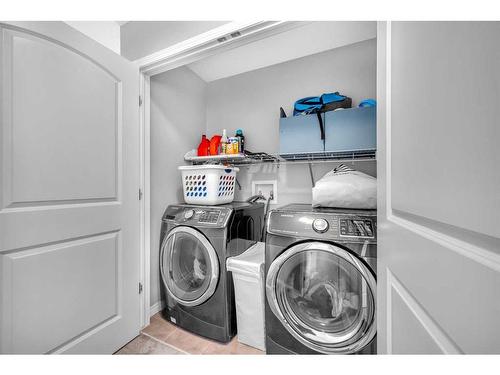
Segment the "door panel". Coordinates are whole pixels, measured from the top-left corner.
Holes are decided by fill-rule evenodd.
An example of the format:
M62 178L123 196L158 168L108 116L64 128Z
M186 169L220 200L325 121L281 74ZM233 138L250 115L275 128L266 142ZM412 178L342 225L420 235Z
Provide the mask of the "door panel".
M421 321L421 315L413 310L408 300L406 300L398 290L391 286L391 308L393 312L394 319L392 319L391 324L393 354L405 354L409 353L418 354L441 354L443 353L429 331ZM411 340L407 339L411 336Z
M447 348L455 348L448 352L483 353L494 353L496 348L500 348L500 336L491 332L498 328L496 322L500 313L500 300L496 297L500 283L500 268L498 264L498 257L484 258L468 243L456 240L454 244L430 227L417 226L414 222L404 221L397 217L400 225L392 225L386 229L390 236L388 243L383 240L384 250L395 254L382 260L389 262L388 273L385 279L387 283L387 288L393 288L398 282L411 298L415 303L408 306L419 319L432 321L434 325L427 325L428 334L434 338L436 345ZM398 312L392 311L392 317L396 318ZM419 309L411 308L418 304ZM393 350L397 348L392 342Z
M112 353L138 334L140 327L140 297L138 292L140 257L139 234L139 202L137 198L139 182L138 72L137 67L61 22L20 22L0 25L0 84L2 121L0 128L1 153L0 198L0 332L0 353Z
M498 321L500 302L496 297L500 278L500 232L496 223L500 206L500 192L496 187L500 184L499 156L493 140L500 136L497 124L500 73L491 67L500 61L500 49L495 40L500 34L500 22L392 22L379 24L378 53L378 199L378 302L379 310L378 333L378 351L385 353L500 353L500 328Z
M11 197L6 196L4 207L44 204L63 201L117 199L118 133L122 125L117 114L121 112L121 84L115 77L87 57L51 41L24 33L5 30L3 34L5 70L5 99L10 102L6 108L8 119L3 123L5 134L10 134L9 138L4 138L4 148L11 156L6 158L6 169L12 173L9 179L12 188ZM4 189L8 195L10 189Z
M119 242L118 233L94 236L79 240L74 240L55 245L44 246L33 249L6 254L3 271L11 284L6 297L9 301L10 309L15 312L10 323L13 329L11 333L13 352L40 353L48 352L69 341L90 327L94 327L118 315L118 276L116 267L118 256ZM39 324L41 319L45 324ZM30 304L32 308L26 309Z
M447 22L403 23L395 22L392 26L392 132L391 136L392 158L392 208L487 235L500 237L500 227L497 222L500 205L500 154L497 150L500 137L500 127L496 125L500 116L498 101L500 94L498 66L500 62L500 50L498 42L500 22ZM438 205L433 197L440 199Z

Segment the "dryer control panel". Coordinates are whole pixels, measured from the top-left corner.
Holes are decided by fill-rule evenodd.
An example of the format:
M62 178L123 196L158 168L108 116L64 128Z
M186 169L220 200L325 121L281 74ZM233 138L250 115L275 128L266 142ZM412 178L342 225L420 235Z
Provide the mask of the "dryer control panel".
M376 243L376 211L372 211L329 209L313 209L309 206L305 207L294 205L271 211L267 228L268 233L303 238L357 242L363 243L367 241L371 243Z
M201 210L199 213L198 219L198 223L217 224L222 213L218 210Z
M228 219L231 215L232 209L228 207L220 207L214 208L195 206L169 206L163 218L164 221L172 221L178 224L197 226L215 227L217 228L226 226Z
M369 219L365 218L341 218L339 222L340 224L340 236L359 237L363 237L374 238L373 222Z

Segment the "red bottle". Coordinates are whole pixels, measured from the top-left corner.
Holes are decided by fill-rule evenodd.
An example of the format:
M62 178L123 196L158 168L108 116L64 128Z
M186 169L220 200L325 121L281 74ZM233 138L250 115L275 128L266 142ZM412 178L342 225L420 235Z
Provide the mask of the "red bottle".
M207 139L205 134L203 134L202 137L202 139L198 147L197 155L200 156L207 156L209 155L210 141Z
M210 146L209 151L210 155L217 155L219 154L219 150L221 137L220 135L214 135L210 140Z

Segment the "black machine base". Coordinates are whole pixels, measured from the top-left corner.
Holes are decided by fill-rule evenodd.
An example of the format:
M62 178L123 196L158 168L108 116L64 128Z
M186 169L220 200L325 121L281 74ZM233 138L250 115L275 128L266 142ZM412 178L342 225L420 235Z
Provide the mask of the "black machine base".
M305 354L309 354L307 355L316 354L323 354L321 353L314 352L306 347L303 352L297 353L277 343L268 336L266 338L266 354L277 355L282 355ZM366 355L377 354L376 345L376 336L370 344L366 346L362 351L353 354Z
M181 314L174 308L165 308L162 312L162 314L166 320L177 326L195 334L223 343L228 343L235 336L236 332L228 332L227 328L214 325L200 320L183 310Z

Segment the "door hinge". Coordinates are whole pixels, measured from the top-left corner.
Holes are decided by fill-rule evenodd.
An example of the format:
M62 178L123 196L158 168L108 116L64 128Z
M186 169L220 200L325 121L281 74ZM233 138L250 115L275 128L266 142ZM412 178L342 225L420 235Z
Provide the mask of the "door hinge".
M141 96L139 96L139 106L142 106L143 101Z
M143 286L141 282L139 282L139 294L141 294L143 290Z
M138 195L138 199L141 200L142 200L143 194L141 189L139 189Z

